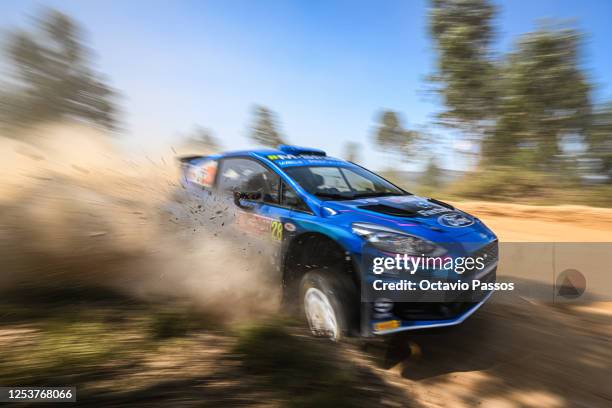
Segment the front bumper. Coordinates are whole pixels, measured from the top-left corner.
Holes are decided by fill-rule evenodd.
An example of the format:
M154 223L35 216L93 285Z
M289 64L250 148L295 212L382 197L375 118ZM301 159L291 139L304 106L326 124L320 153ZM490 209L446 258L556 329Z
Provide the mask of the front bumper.
M378 316L373 311L374 304L370 302L362 303L368 318L362 322L365 336L390 334L404 331L451 326L461 324L481 307L492 295L493 291L483 291L479 294L468 290L469 297L459 296L454 300L434 302L396 302L388 314ZM470 280L479 280L489 282L496 282L498 261L496 260L484 270L472 276Z
M484 256L488 261L484 270L458 275L451 274L447 271L438 270L410 276L399 274L395 276L371 274L370 263L365 257L362 267L365 275L362 281L361 310L361 335L368 337L374 335L383 335L405 331L450 326L461 324L481 307L490 297L493 291L476 289L472 282L479 281L485 284L495 283L497 277L498 255L497 239L468 252L470 257ZM374 283L381 280L385 282L415 282L420 288L411 287L406 290L405 286L397 290L379 290L380 284L375 287L375 292L371 289ZM456 287L447 291L447 289L429 290L419 285L420 281L453 283L458 282L467 288Z
M412 330L451 326L458 325L462 323L481 307L490 297L493 293L493 291L489 291L481 301L468 307L458 315L449 319L445 319L409 321L401 320L403 321L398 321L399 327L377 330L372 330L372 334L379 335L383 335ZM376 327L376 324L380 324L380 322L372 321L372 327Z

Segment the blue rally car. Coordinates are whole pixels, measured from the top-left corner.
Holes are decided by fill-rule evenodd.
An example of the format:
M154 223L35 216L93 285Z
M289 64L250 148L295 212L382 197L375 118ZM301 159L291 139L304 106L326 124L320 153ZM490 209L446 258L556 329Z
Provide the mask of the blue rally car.
M431 301L399 299L373 295L367 289L374 280L394 282L404 278L413 280L436 277L444 281L477 279L495 283L498 254L497 237L481 221L443 202L430 198L417 197L356 164L328 156L322 150L281 145L277 150L254 150L181 158L183 184L188 191L232 200L235 211L234 226L262 239L273 252L272 260L283 288L283 306L298 311L306 318L312 333L338 339L350 335L372 336L408 330L460 324L480 307L491 295L491 291L480 291L469 298L452 295ZM377 256L391 257L396 254L414 256L442 254L446 257L484 256L486 267L475 276L466 273L462 275L425 271L405 277L391 273L374 275L370 261Z

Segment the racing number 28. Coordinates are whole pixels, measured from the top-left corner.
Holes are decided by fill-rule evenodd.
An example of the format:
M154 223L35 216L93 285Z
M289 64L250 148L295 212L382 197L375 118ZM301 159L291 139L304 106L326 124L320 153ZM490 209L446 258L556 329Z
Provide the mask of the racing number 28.
M270 229L271 235L273 240L281 241L282 240L283 228L283 224L279 221L273 221L271 224L271 231Z

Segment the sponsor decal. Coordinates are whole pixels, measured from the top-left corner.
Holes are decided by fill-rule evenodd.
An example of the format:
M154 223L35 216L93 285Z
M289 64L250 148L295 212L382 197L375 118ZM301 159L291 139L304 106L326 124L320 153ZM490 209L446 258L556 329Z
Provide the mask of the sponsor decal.
M186 176L189 181L202 186L210 188L213 185L217 169L217 161L208 161L203 164L196 166L190 166L186 172Z
M333 157L317 155L310 155L306 154L302 155L284 154L276 154L272 155L267 155L267 158L274 161L277 160L311 160L334 161L342 161L339 159L333 158Z
M400 327L400 321L398 320L389 320L391 321L387 321L376 323L374 325L374 330L377 331L390 330L395 329Z
M303 154L305 155L281 154L272 154L265 157L282 167L300 165L317 164L322 165L326 164L335 165L352 165L343 161L343 160L327 156L313 155Z
M450 227L457 228L470 226L475 223L473 219L456 212L451 213L445 214L438 218L438 223L445 226Z
M236 214L236 226L243 231L249 234L271 237L273 241L281 241L283 236L283 223L275 219L244 211L241 211Z
M434 206L433 205L427 202L422 201L418 201L414 204L418 207L422 209L430 209Z
M385 200L390 202L397 203L406 203L415 201L413 197L405 196L389 196L391 197L386 197Z
M273 240L280 241L282 240L283 230L283 224L279 221L273 221L270 225L270 232Z
M266 235L270 232L271 224L274 220L274 219L251 213L242 211L236 213L236 226L240 229L250 234L259 235Z
M296 226L292 223L287 222L287 223L284 224L285 229L290 232L294 232L296 230Z
M426 210L431 209L437 206L426 201L421 200L412 196L393 196L389 197L384 197L384 201L400 204L410 204L418 208Z
M422 216L427 217L442 213L447 213L451 211L451 210L444 207L441 207L437 206L435 207L430 209L418 210L417 213ZM447 224L442 224L445 225Z

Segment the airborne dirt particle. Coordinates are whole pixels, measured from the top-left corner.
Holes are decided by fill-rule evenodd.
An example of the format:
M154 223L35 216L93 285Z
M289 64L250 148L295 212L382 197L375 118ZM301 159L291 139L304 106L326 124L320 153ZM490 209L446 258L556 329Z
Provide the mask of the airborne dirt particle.
M112 287L139 297L171 296L191 301L203 308L217 309L231 318L271 311L276 305L276 285L267 285L267 271L260 259L244 253L231 234L218 234L208 220L200 216L210 204L188 198L176 183L178 172L174 157L162 158L160 165L145 157L134 157L123 153L113 145L113 139L106 134L80 126L52 125L33 130L27 143L0 137L0 252L3 262L0 278L0 290L36 282L55 285ZM209 220L226 218L219 206L226 204L215 200L210 208L216 215ZM189 206L200 210L187 217Z

